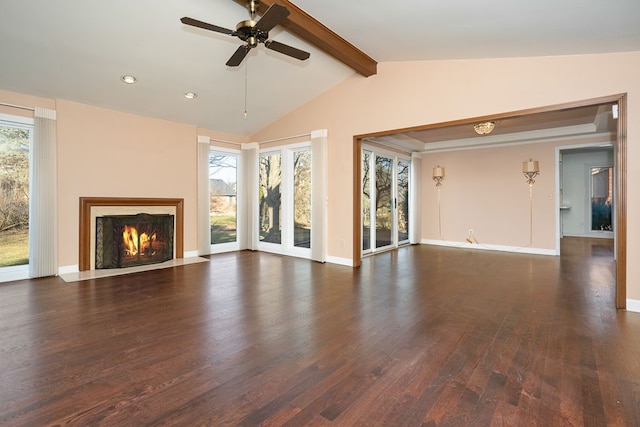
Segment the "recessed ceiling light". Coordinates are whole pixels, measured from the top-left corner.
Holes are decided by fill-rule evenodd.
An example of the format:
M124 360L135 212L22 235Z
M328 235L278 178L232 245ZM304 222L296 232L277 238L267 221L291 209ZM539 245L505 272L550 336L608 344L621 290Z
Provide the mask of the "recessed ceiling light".
M193 92L186 92L184 95L185 98L189 99L193 99L197 97L197 94Z
M133 76L131 75L124 75L121 77L121 81L127 84L132 84L136 83L137 79Z

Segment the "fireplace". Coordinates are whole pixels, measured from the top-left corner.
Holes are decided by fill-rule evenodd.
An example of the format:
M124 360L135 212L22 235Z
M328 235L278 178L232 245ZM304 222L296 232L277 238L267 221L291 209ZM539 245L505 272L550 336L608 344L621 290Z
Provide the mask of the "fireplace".
M174 215L164 214L153 215L144 213L133 215L107 215L96 217L95 236L95 269L102 269L121 268L142 265L159 263L173 259Z
M183 199L155 198L130 198L80 197L79 239L79 270L84 271L96 269L102 270L160 263L171 259L183 257Z

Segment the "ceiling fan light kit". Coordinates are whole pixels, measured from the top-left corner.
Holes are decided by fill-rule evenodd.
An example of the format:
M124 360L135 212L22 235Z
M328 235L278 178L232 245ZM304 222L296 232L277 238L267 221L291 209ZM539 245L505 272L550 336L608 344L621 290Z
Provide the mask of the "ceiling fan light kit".
M276 3L272 4L259 21L255 20L257 9L258 0L250 0L245 3L251 19L239 22L236 27L235 31L187 17L180 18L183 24L239 38L241 40L246 43L238 48L233 54L225 65L232 67L239 66L251 49L257 47L260 43L264 44L267 48L294 58L300 60L305 60L311 57L309 53L285 44L269 39L269 31L283 21L290 13L286 7Z

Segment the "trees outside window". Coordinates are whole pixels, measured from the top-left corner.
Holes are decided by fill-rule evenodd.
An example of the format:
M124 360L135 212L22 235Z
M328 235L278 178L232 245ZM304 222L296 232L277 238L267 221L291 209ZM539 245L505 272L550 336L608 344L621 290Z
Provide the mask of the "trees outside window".
M259 158L258 230L260 250L270 251L283 254L305 257L310 257L312 245L312 152L310 144L303 143L283 146L260 153Z
M0 267L4 267L28 264L29 202L29 161L30 131L29 127L16 126L0 122Z
M311 150L306 150L298 151L294 152L294 189L294 246L298 247L311 248Z
M410 159L381 149L368 147L363 150L362 161L362 250L364 254L399 246L409 242L409 199Z
M238 156L234 154L211 151L209 156L210 229L211 237L211 244L231 243L237 241L237 174Z
M264 242L281 244L281 221L282 217L281 206L281 175L282 157L280 153L268 153L260 155L259 162L260 171L259 172L259 240Z

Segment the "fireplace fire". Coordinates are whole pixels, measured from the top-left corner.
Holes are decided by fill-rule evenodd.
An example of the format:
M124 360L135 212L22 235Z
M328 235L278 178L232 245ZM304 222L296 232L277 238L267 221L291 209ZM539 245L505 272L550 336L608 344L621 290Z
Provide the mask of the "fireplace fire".
M134 215L108 215L96 217L96 224L95 269L102 269L121 268L149 264L159 263L173 259L174 223L174 215L162 214L150 214L143 213Z

